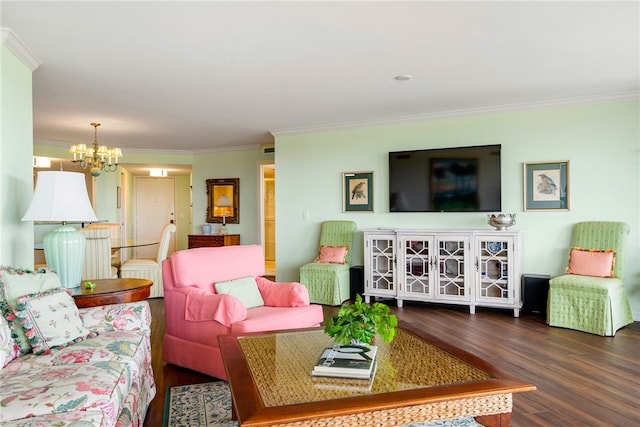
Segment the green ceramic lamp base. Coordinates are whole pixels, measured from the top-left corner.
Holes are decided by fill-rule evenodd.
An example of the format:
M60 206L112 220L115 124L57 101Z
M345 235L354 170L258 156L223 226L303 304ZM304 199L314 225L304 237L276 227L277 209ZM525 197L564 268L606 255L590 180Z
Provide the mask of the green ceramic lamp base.
M49 233L44 237L43 243L47 265L51 269L56 272L59 277L62 284L67 288L76 288L80 286L83 266L85 255L85 238L83 234L77 231L74 227L64 224Z

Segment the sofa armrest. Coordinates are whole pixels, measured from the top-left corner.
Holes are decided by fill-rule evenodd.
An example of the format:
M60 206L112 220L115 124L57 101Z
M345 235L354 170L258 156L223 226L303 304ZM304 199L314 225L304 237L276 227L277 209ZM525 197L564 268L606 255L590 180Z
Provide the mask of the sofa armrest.
M139 301L141 302L124 303L92 307L79 309L79 313L86 328L97 333L109 332L118 330L139 331L150 333L151 317L151 313L149 305L147 301Z
M187 290L184 319L188 321L210 321L214 320L229 328L233 323L245 320L247 316L247 308L236 298L230 295L224 294L223 295L217 294L207 293L196 287L192 287Z
M271 281L263 277L257 277L256 282L263 299L266 306L279 307L294 307L307 306L310 304L308 291L305 286L297 282L279 283Z

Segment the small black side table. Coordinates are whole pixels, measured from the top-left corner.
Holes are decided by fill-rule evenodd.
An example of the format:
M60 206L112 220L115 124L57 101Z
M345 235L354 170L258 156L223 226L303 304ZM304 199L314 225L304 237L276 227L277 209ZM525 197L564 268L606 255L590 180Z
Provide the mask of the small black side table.
M350 298L353 302L356 298L356 294L362 295L364 291L364 266L351 266L350 269Z
M550 276L548 275L522 274L522 296L523 302L522 313L546 317L546 310L549 287Z

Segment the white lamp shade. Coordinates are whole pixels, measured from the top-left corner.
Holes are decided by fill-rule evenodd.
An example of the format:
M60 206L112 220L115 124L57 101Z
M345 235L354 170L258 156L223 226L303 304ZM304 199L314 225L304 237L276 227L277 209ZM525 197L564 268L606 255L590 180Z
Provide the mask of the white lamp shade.
M229 198L225 195L221 195L218 199L216 203L216 207L232 207L232 204Z
M35 192L30 205L22 219L23 221L82 222L97 221L97 218L91 206L87 192L84 174L72 172L54 171L40 171L38 175Z

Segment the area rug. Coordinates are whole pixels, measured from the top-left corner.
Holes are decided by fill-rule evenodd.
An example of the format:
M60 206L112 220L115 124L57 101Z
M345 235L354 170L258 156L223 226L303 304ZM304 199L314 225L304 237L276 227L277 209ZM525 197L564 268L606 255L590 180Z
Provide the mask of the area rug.
M166 391L163 421L163 427L237 427L238 423L231 420L231 397L228 384L222 381L180 386L168 387Z
M237 427L238 423L231 420L231 398L228 383L221 381L182 386L168 387L166 391L163 423L163 427ZM462 418L462 419L433 422L427 423L416 423L406 427L482 427L472 418Z

